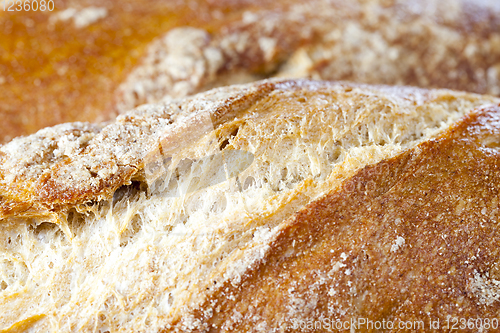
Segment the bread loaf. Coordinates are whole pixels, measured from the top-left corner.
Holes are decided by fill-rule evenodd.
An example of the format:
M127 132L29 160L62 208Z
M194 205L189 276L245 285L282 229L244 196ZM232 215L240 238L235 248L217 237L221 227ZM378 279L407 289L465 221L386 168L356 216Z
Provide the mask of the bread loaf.
M4 26L6 57L0 59L0 114L3 120L0 136L6 141L17 135L30 134L41 128L69 121L99 121L110 119L143 103L158 103L164 98L180 98L215 87L235 83L243 83L274 76L356 81L373 84L401 84L438 88L447 88L499 95L500 49L500 11L497 0L430 0L398 1L394 0L346 1L340 0L282 1L163 2L143 0L126 3L100 2L58 3L54 13L5 13L0 16L0 26Z
M496 255L498 198L498 98L461 92L303 80L272 80L215 89L180 100L140 107L121 116L110 124L72 123L48 128L0 147L0 321L3 332L26 331L30 332L85 331L99 332L242 331L304 331L300 323L327 317L346 319L364 316L372 320L445 318L447 314L488 315L497 313Z

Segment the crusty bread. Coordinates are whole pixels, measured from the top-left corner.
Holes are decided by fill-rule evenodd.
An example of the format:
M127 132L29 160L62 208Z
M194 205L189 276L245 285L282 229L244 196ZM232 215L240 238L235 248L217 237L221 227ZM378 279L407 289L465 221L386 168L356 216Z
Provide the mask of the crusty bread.
M333 331L382 332L429 332L444 331L497 332L500 309L500 232L498 228L500 183L499 147L500 129L500 105L475 110L436 139L426 141L400 155L365 168L343 184L342 188L308 205L280 226L269 245L266 255L236 281L225 282L197 308L192 316L180 318L174 326L176 330L231 332L328 332Z
M412 1L380 0L320 0L198 1L180 2L151 0L110 2L87 0L83 2L58 3L54 13L1 13L0 24L8 38L3 38L0 42L8 52L0 61L0 115L3 120L0 132L0 142L21 134L30 134L41 128L63 122L112 119L117 112L126 112L142 103L157 103L165 97L178 98L230 83L244 83L271 76L290 77L312 77L317 79L346 80L375 84L401 84L429 87L449 88L496 95L500 94L500 9L496 0L416 0Z
M293 300L265 278L292 274L296 269L286 265L298 258L293 246L299 246L312 268L324 258L313 251L332 251L326 265L340 268L358 261L339 261L343 250L334 238L344 229L343 240L359 252L363 247L349 231L366 224L375 231L380 206L373 204L372 190L381 195L394 188L393 209L405 214L412 187L404 189L405 179L413 177L415 189L431 168L447 158L438 146L444 140L465 140L464 146L449 149L451 157L470 161L483 151L473 145L486 142L492 159L496 158L497 113L485 111L478 122L468 119L448 130L456 120L483 105L500 104L500 98L451 91L300 80L274 80L221 88L180 100L158 105L145 105L119 117L114 123L97 125L79 123L59 125L0 146L0 304L1 330L52 331L135 332L225 330L267 331L296 313L308 316L330 314L323 305L335 298L335 293L318 302L303 293ZM400 232L380 237L384 252L400 235L410 247L413 238L425 240L403 215ZM459 201L461 180L484 184L473 173L459 169L461 178L448 180ZM313 288L318 281L315 275L301 274L283 282ZM323 219L339 219L338 207L354 218L330 229ZM377 305L375 296L371 300L339 298L352 307ZM479 271L470 295L480 293L485 272ZM382 160L387 173L369 173ZM273 312L271 298L285 301ZM352 195L341 187L351 183L355 185ZM397 315L394 309L386 306L386 316ZM483 212L471 204L464 211ZM266 295L257 299L244 290ZM317 238L320 243L305 250ZM411 254L398 258L411 261ZM439 292L429 295L440 300Z

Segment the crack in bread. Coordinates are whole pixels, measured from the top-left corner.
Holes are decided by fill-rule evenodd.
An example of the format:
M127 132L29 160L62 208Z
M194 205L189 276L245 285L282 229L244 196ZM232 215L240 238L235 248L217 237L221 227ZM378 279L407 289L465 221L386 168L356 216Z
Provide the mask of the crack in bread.
M156 106L144 106L117 118L115 122L102 128L94 125L78 123L60 125L40 131L34 135L16 139L2 147L1 186L3 190L0 203L0 218L14 215L27 217L50 216L57 218L57 212L67 210L67 205L76 205L109 198L118 187L129 183L138 170L143 168L147 157L156 154L156 148L163 143L163 150L186 144L182 141L189 126L196 127L198 118L208 115L210 126L209 130L213 130L212 120L229 116L254 100L253 87L239 90L229 89L180 103L172 103ZM258 85L256 94L264 94L268 89L266 84ZM201 136L205 133L198 128L194 132ZM211 96L215 101L210 102Z
M430 90L408 87L373 86L349 83L302 80L269 80L245 85L220 88L184 99L159 105L146 105L121 116L112 124L66 124L47 129L0 147L0 189L2 213L0 225L0 300L2 329L30 324L31 331L158 331L180 322L189 322L191 310L202 304L227 283L238 285L248 268L261 261L272 248L271 243L287 219L308 203L335 189L365 166L389 159L427 140L437 137L459 118L480 105L500 103L498 98L444 90ZM231 151L245 151L253 155L253 162L236 176L189 193L190 184L200 184L200 177L211 165L204 157L224 153L226 166L243 162ZM174 187L185 195L173 197ZM156 162L161 162L157 173Z
M309 204L284 223L269 244L269 250L261 260L245 272L238 282L228 281L188 316L183 317L170 331L191 332L266 332L276 329L288 332L310 332L336 330L370 332L385 321L385 332L401 332L398 323L419 323L420 331L431 332L430 321L441 321L441 328L454 325L449 318L497 318L500 312L500 297L499 250L500 232L498 228L500 183L500 105L479 108L466 116L437 138L423 142L395 157L364 168L349 179L340 188Z
M161 149L163 154L170 150L182 148L196 138L184 134L189 126L197 129L192 132L200 136L224 123L249 111L250 105L268 94L275 95L280 91L287 91L291 94L294 90L301 89L301 85L290 81L271 82L218 90L179 102L173 102L160 106L145 106L120 117L113 123L101 128L95 125L79 123L61 125L43 130L32 136L16 139L1 148L2 167L0 167L2 192L0 211L2 218L15 214L26 216L51 216L71 205L83 204L87 202L109 198L118 187L129 183L138 170L144 168L145 161ZM380 91L389 90L396 97L414 99L414 103L423 103L425 99L429 99L427 91L378 87ZM374 140L366 136L380 136L379 131L391 131L387 128L381 129L376 127L372 120L365 119L363 140ZM363 123L362 118L366 116L361 112L358 119L344 119L350 123L336 139L347 136L356 126ZM325 83L303 83L319 90ZM471 104L484 98L471 95L463 95L469 97ZM378 137L376 144L396 139ZM427 114L425 121L435 122L434 114ZM200 121L209 127L200 130ZM358 136L352 135L350 140L359 140ZM372 102L368 96L365 102ZM326 99L318 103L327 103ZM422 128L416 130L422 132Z

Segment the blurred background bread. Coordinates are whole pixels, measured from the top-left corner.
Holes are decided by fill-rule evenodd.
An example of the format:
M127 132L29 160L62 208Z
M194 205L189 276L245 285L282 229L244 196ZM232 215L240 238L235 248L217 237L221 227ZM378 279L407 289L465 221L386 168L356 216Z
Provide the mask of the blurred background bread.
M78 120L83 121L110 119L114 117L114 92L145 52L148 44L174 27L183 26L200 27L209 31L217 31L230 22L240 20L244 10L274 8L281 8L281 3L274 1L150 1L85 1L56 1L54 12L28 11L11 12L0 10L0 114L2 121L0 139L4 141L18 135L32 133L41 128L58 123Z
M0 12L0 115L2 119L0 140L4 142L16 136L32 133L41 128L63 122L108 120L140 104L182 97L214 87L234 83L241 83L272 76L289 77L307 77L375 83L414 85L424 87L442 87L496 95L500 94L500 5L496 0L396 1L385 0L331 1L321 0L307 1L159 1L57 1L54 12Z

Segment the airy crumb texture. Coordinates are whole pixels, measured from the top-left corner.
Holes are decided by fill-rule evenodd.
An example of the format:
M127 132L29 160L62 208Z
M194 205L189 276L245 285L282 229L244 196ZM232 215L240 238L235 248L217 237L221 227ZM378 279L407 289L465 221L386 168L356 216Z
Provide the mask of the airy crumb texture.
M190 315L180 319L171 331L186 332L269 332L273 330L291 332L342 331L373 332L373 327L385 327L384 332L418 331L435 332L429 323L439 321L442 329L449 330L458 318L483 319L467 326L471 332L494 332L497 326L487 325L500 315L499 227L500 161L499 143L500 133L500 106L482 108L467 116L439 137L422 143L398 156L364 168L344 183L341 188L308 205L283 224L270 244L270 249L263 258L243 275L238 282L227 281Z
M492 97L450 91L299 80L274 80L217 89L178 101L172 101L159 105L146 105L123 115L111 124L67 124L45 129L29 137L16 139L0 148L0 309L0 329L33 331L150 332L173 329L198 329L214 316L218 308L206 305L226 297L220 288L239 287L250 271L277 250L273 241L290 222L284 222L306 204L334 190L364 167L393 157L441 134L456 120L481 105L500 102ZM387 252L400 256L412 243L412 237L402 231L387 238ZM346 198L345 205L360 205L366 203ZM341 262L333 268L344 270ZM492 147L498 142L489 136ZM205 309L202 315L192 309ZM474 287L482 282L475 277Z

